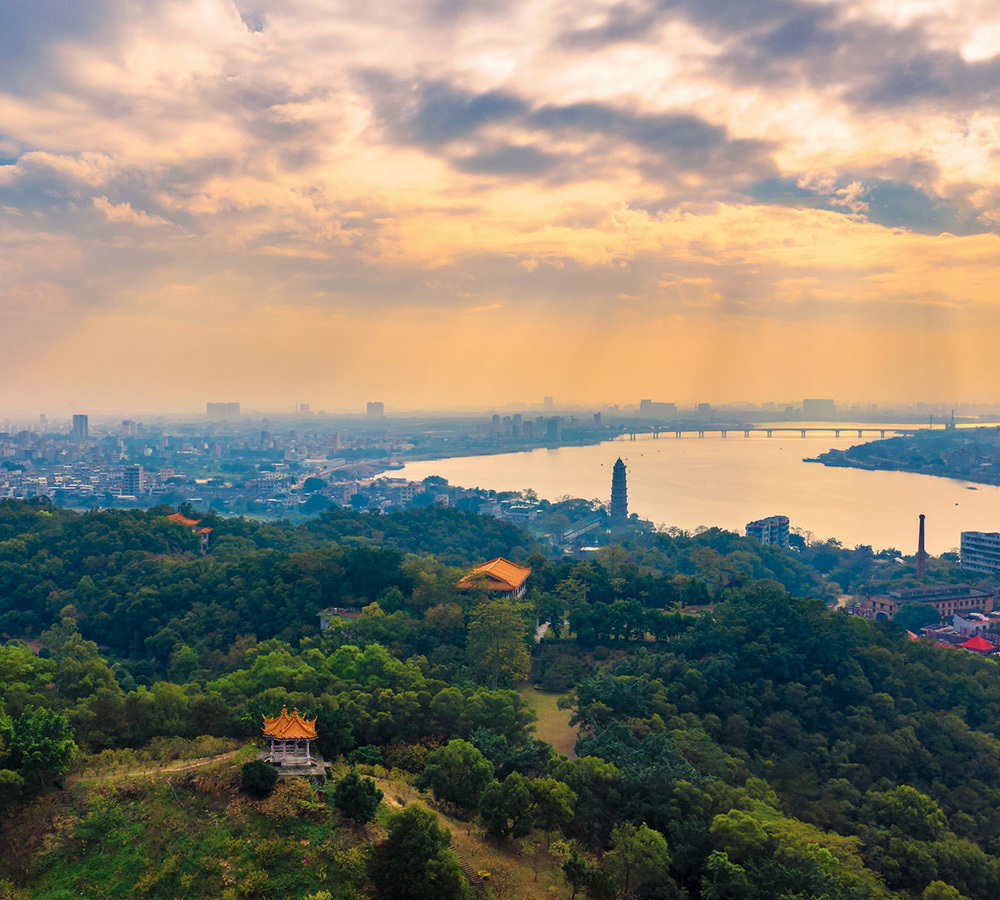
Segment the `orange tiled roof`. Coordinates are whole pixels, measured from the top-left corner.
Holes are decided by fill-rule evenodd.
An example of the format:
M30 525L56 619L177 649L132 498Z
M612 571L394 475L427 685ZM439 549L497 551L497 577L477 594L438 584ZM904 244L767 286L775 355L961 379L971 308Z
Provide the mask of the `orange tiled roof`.
M317 738L317 732L315 726L316 719L306 721L294 707L291 716L287 711L287 706L283 706L280 716L270 719L264 715L263 735L279 740L301 740Z
M476 575L486 575L488 589L499 591L515 591L520 587L531 573L531 569L519 566L501 557L499 557L486 563L477 566L457 584L459 588L471 588L476 586Z
M201 520L194 520L187 518L180 513L175 513L167 516L168 520L190 527L193 527L199 524Z

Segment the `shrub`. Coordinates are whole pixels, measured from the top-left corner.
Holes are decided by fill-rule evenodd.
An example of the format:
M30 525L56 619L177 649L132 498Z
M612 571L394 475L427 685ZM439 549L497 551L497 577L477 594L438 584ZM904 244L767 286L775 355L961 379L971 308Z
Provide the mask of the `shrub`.
M372 779L360 777L356 770L352 770L339 781L334 788L334 804L344 816L360 824L367 823L373 819L384 795Z
M275 768L263 760L253 760L243 765L241 771L241 790L257 799L262 799L270 795L273 790L278 778L278 774Z

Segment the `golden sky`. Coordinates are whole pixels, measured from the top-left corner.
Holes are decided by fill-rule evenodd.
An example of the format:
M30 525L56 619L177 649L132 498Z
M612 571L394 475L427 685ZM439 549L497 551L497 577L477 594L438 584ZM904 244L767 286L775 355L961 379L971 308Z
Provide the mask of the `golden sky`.
M789 400L810 396L879 401L997 399L1000 359L1000 5L992 0L499 0L377 3L321 0L36 0L0 4L0 410L196 410L207 400L240 400L245 407L355 409L377 396L391 409L497 404L551 394L566 402Z

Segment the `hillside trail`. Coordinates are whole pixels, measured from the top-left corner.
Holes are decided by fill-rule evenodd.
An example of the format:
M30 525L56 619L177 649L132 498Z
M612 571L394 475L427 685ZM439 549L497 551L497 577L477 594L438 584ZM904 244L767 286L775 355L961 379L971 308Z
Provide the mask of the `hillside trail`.
M151 776L166 773L171 773L206 767L233 758L239 750L233 750L219 755L191 760L177 760L167 763L157 765L152 763L131 769L114 771L102 775L80 776L71 776L66 779L66 788L70 788L78 784Z

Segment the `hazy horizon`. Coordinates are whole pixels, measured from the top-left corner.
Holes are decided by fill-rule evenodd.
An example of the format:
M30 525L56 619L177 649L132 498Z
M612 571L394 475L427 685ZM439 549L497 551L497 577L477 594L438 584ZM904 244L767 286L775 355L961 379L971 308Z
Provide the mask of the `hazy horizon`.
M746 396L887 397L903 402L993 401L1000 367L993 345L1000 330L1000 131L1000 6L970 0L945 4L912 0L775 0L746 4L517 0L508 4L181 0L171 3L39 0L4 4L0 78L0 409L200 410L208 399L233 398L250 407L358 408L377 398L398 410L502 406L509 397L556 396L562 404L621 403L622 396L692 403L738 391Z

